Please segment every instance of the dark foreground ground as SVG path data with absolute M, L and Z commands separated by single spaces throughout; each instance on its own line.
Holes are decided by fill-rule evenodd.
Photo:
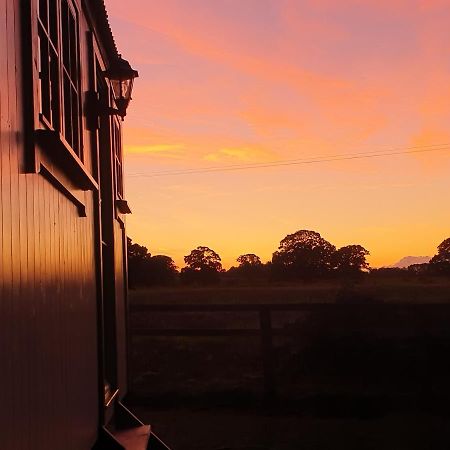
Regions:
M 287 336 L 274 336 L 272 357 L 278 395 L 276 403 L 268 407 L 264 400 L 264 382 L 260 336 L 223 337 L 219 336 L 132 336 L 130 403 L 137 414 L 153 426 L 155 432 L 175 450 L 301 450 L 305 449 L 386 450 L 450 450 L 450 308 L 428 308 L 397 313 L 381 310 L 374 315 L 373 309 L 347 310 L 329 312 L 272 314 L 272 327 L 289 331 Z M 290 287 L 213 289 L 166 289 L 133 292 L 131 304 L 174 304 L 311 302 L 408 303 L 450 304 L 450 283 L 439 280 L 425 283 L 384 282 L 358 285 L 349 295 L 335 285 L 312 285 Z M 258 315 L 249 313 L 165 313 L 136 311 L 131 313 L 132 327 L 165 328 L 251 329 L 258 326 Z
M 418 412 L 389 413 L 385 415 L 365 419 L 357 418 L 315 417 L 289 413 L 272 414 L 253 410 L 247 411 L 228 409 L 185 409 L 153 410 L 143 407 L 133 408 L 139 415 L 152 425 L 155 432 L 167 441 L 174 450 L 323 450 L 336 449 L 357 450 L 437 450 L 450 448 L 450 422 L 449 417 Z

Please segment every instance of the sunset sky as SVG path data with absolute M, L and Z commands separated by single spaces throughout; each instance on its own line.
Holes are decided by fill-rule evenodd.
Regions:
M 267 262 L 283 237 L 300 229 L 313 229 L 335 245 L 361 244 L 371 252 L 371 266 L 390 265 L 406 255 L 434 255 L 437 245 L 450 234 L 450 2 L 446 0 L 127 0 L 105 0 L 118 48 L 139 72 L 125 124 L 126 196 L 134 212 L 127 221 L 128 234 L 134 241 L 147 246 L 152 254 L 167 254 L 183 267 L 183 256 L 199 245 L 207 245 L 219 253 L 228 268 L 240 254 L 253 252 Z M 198 171 L 193 169 L 259 164 L 365 152 L 399 152 L 431 149 L 431 144 L 442 150 L 372 158 L 238 170 Z

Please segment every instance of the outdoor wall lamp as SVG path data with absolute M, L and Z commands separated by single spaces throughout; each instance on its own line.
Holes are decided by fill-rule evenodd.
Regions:
M 119 55 L 118 59 L 114 64 L 114 65 L 104 72 L 104 77 L 110 80 L 117 109 L 111 107 L 108 111 L 109 115 L 118 114 L 123 120 L 126 115 L 126 111 L 130 102 L 134 79 L 138 77 L 138 72 L 131 67 L 128 61 L 124 59 Z

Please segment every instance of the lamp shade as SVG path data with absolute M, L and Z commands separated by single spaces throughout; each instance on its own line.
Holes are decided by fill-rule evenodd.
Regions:
M 122 118 L 126 115 L 126 111 L 131 98 L 134 80 L 138 76 L 138 72 L 131 67 L 128 61 L 124 59 L 119 55 L 117 60 L 103 75 L 110 80 L 116 105 L 117 105 L 118 113 Z

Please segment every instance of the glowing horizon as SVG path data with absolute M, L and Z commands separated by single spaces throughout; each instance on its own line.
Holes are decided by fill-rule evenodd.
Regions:
M 337 246 L 360 243 L 372 253 L 368 260 L 373 267 L 391 265 L 405 256 L 433 256 L 439 243 L 450 236 L 450 211 L 445 206 L 449 191 L 450 147 L 450 3 L 443 1 L 370 0 L 366 2 L 321 0 L 214 0 L 169 0 L 162 2 L 106 0 L 106 4 L 119 49 L 140 73 L 125 123 L 125 192 L 134 214 L 128 218 L 127 231 L 134 242 L 147 246 L 152 254 L 167 254 L 182 268 L 184 256 L 199 245 L 206 245 L 218 252 L 227 268 L 243 253 L 255 253 L 267 262 L 283 237 L 300 229 L 312 229 Z M 332 155 L 426 146 L 445 143 L 448 150 L 304 165 L 269 167 L 251 170 L 206 172 L 179 175 L 151 176 L 157 172 L 260 163 Z

